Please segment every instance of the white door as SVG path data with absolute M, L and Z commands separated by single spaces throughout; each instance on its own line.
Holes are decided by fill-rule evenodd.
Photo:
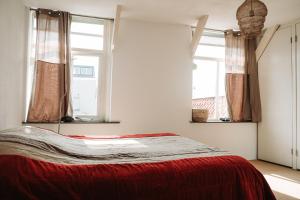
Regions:
M 296 57 L 297 75 L 297 169 L 300 169 L 300 40 L 299 42 L 300 36 L 300 23 L 296 24 L 296 34 L 298 38 L 298 40 L 296 43 Z
M 291 40 L 292 32 L 292 26 L 280 28 L 276 33 L 259 61 L 259 75 L 262 110 L 262 122 L 258 124 L 258 159 L 259 159 L 292 167 L 292 153 L 291 155 L 293 132 L 293 85 L 292 50 Z

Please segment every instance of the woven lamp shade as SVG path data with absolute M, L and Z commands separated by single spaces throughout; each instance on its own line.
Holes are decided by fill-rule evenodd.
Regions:
M 251 38 L 255 37 L 261 34 L 263 27 L 264 29 L 264 24 L 266 16 L 267 16 L 268 12 L 266 5 L 262 2 L 258 0 L 246 0 L 238 9 L 236 15 L 240 29 L 240 30 L 246 37 Z

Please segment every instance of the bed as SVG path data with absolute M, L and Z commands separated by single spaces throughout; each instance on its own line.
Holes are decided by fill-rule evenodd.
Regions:
M 101 137 L 64 136 L 48 130 L 30 127 L 22 127 L 0 132 L 0 193 L 1 199 L 92 199 L 117 200 L 122 199 L 157 200 L 161 199 L 184 200 L 200 199 L 207 200 L 213 199 L 252 200 L 271 200 L 275 198 L 269 186 L 261 173 L 256 170 L 249 162 L 238 156 L 233 155 L 228 152 L 202 144 L 190 139 L 171 133 L 129 135 L 125 136 Z

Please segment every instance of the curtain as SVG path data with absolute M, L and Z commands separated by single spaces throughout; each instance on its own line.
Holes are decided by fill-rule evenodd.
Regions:
M 256 38 L 246 38 L 239 33 L 231 30 L 225 33 L 225 46 L 226 84 L 226 93 L 228 105 L 228 109 L 230 117 L 232 121 L 250 121 L 257 122 L 261 121 L 261 107 L 259 89 L 258 70 L 255 53 L 256 49 Z
M 71 115 L 72 113 L 72 108 L 70 99 L 70 54 L 69 45 L 70 19 L 70 15 L 66 12 L 46 10 L 47 9 L 37 9 L 36 14 L 37 35 L 36 42 L 36 56 L 34 77 L 32 93 L 28 113 L 27 122 L 55 122 L 59 120 L 60 116 Z
M 229 31 L 225 33 L 225 51 L 226 81 L 226 93 L 228 105 L 228 110 L 230 117 L 232 121 L 247 121 L 251 120 L 251 115 L 249 98 L 248 85 L 248 77 L 247 72 L 245 68 L 245 39 L 239 32 Z
M 251 109 L 252 117 L 252 121 L 255 122 L 260 122 L 261 120 L 261 104 L 259 88 L 258 71 L 258 65 L 256 59 L 256 52 L 257 42 L 256 38 L 247 38 L 245 41 L 245 67 L 247 71 L 249 78 L 249 93 Z

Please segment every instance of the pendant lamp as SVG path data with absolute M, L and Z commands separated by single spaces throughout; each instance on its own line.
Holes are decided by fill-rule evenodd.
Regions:
M 259 0 L 246 0 L 238 9 L 236 15 L 240 29 L 241 32 L 248 38 L 252 38 L 257 36 L 261 34 L 262 29 L 264 28 L 264 24 L 266 16 L 267 16 L 268 12 L 267 8 L 265 4 Z

